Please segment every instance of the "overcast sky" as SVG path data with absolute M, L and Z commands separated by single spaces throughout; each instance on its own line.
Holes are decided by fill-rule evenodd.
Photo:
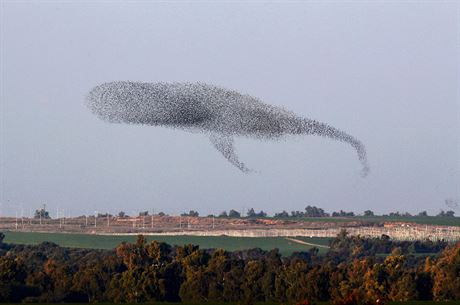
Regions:
M 1 1 L 1 182 L 0 213 L 13 215 L 22 206 L 25 214 L 45 203 L 54 215 L 57 206 L 73 214 L 124 210 L 129 214 L 147 209 L 172 213 L 193 209 L 205 214 L 232 208 L 240 210 L 251 207 L 271 213 L 282 210 L 300 210 L 310 203 L 329 211 L 342 209 L 358 212 L 368 209 L 381 213 L 400 211 L 436 213 L 446 208 L 445 199 L 460 200 L 460 152 L 459 41 L 460 7 L 457 1 L 369 2 L 216 3 L 209 1 L 192 3 L 113 2 Z M 303 116 L 328 123 L 357 137 L 366 145 L 371 171 L 367 178 L 360 178 L 361 167 L 354 151 L 349 145 L 317 137 L 308 136 L 274 142 L 237 138 L 235 142 L 240 159 L 259 173 L 244 174 L 230 164 L 213 147 L 205 136 L 167 128 L 104 123 L 84 106 L 85 94 L 101 82 L 128 80 L 146 82 L 201 81 L 233 89 L 258 97 L 269 104 L 281 106 Z

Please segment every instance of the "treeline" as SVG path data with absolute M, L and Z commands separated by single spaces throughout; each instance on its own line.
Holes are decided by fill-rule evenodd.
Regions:
M 308 205 L 305 209 L 305 211 L 292 211 L 289 213 L 284 210 L 282 212 L 273 214 L 275 218 L 286 218 L 293 217 L 291 218 L 312 217 L 348 217 L 361 216 L 372 217 L 377 216 L 397 218 L 398 217 L 404 218 L 411 217 L 429 217 L 427 211 L 423 211 L 419 213 L 414 215 L 407 212 L 391 212 L 387 214 L 380 215 L 376 215 L 372 210 L 365 210 L 362 215 L 357 215 L 351 211 L 345 211 L 341 210 L 330 213 L 325 212 L 322 208 L 317 207 Z M 455 217 L 455 212 L 451 210 L 446 211 L 442 210 L 435 216 L 440 217 Z
M 378 216 L 395 218 L 422 217 L 426 217 L 431 216 L 425 211 L 420 212 L 417 214 L 411 214 L 408 212 L 391 212 L 387 214 L 377 215 L 371 210 L 366 210 L 360 215 L 355 214 L 355 212 L 342 210 L 329 213 L 323 209 L 315 206 L 308 205 L 303 211 L 294 211 L 288 212 L 284 210 L 273 215 L 272 218 L 293 218 L 316 217 L 351 217 L 360 216 L 371 217 Z M 257 218 L 272 217 L 262 210 L 258 212 L 251 208 L 244 214 L 232 209 L 228 211 L 223 211 L 217 215 L 210 214 L 206 217 L 229 218 L 239 218 L 243 217 L 252 218 Z M 34 218 L 50 219 L 51 218 L 49 213 L 44 207 L 35 211 Z M 455 212 L 452 210 L 441 210 L 435 217 L 455 217 Z M 140 211 L 137 216 L 147 216 L 151 215 L 164 216 L 170 216 L 162 211 L 155 214 L 149 214 L 149 211 Z M 180 214 L 181 216 L 198 217 L 200 216 L 199 211 L 191 210 L 188 212 L 184 212 Z M 115 216 L 109 213 L 98 213 L 96 216 L 100 218 L 112 217 Z M 120 211 L 116 216 L 120 218 L 129 217 L 124 211 Z M 83 215 L 79 217 L 86 217 Z
M 374 239 L 350 237 L 343 231 L 330 245 L 332 249 L 325 255 L 319 256 L 316 249 L 283 257 L 275 250 L 266 252 L 259 249 L 231 252 L 220 250 L 204 250 L 192 245 L 176 247 L 154 241 L 148 244 L 143 236 L 139 236 L 136 243 L 123 243 L 113 250 L 99 250 L 63 248 L 51 243 L 44 243 L 34 246 L 4 244 L 0 242 L 0 302 L 145 302 L 162 301 L 179 302 L 228 301 L 251 304 L 257 301 L 268 302 L 284 302 L 331 301 L 335 304 L 373 304 L 393 300 L 460 300 L 460 243 L 449 246 L 443 242 L 396 242 L 385 237 Z M 440 251 L 437 257 L 410 255 L 411 251 L 433 252 Z
M 274 218 L 293 218 L 316 217 L 352 217 L 359 216 L 372 217 L 377 216 L 397 218 L 398 217 L 404 218 L 411 217 L 427 217 L 429 216 L 427 212 L 423 211 L 415 215 L 413 215 L 407 212 L 390 212 L 389 214 L 377 215 L 371 210 L 365 210 L 362 215 L 358 215 L 351 211 L 347 211 L 341 210 L 330 213 L 324 211 L 324 209 L 314 206 L 309 205 L 302 211 L 294 211 L 288 212 L 284 210 L 273 215 Z M 262 210 L 257 212 L 252 208 L 250 208 L 245 215 L 233 209 L 228 211 L 230 212 L 224 211 L 216 215 L 211 214 L 206 217 L 231 218 L 238 218 L 242 217 L 253 218 L 259 218 L 270 217 L 267 213 Z M 446 211 L 442 210 L 435 216 L 440 217 L 455 217 L 455 212 L 450 210 Z M 181 216 L 188 216 L 197 217 L 199 216 L 199 212 L 192 210 L 182 213 Z M 138 214 L 141 216 L 149 215 L 147 211 L 145 214 Z

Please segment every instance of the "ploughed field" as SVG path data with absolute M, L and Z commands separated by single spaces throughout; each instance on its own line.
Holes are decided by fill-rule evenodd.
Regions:
M 173 245 L 195 244 L 204 249 L 211 248 L 221 248 L 230 251 L 258 248 L 265 250 L 271 250 L 277 247 L 282 255 L 289 255 L 295 252 L 307 251 L 316 245 L 320 253 L 324 253 L 327 249 L 330 238 L 314 238 L 305 237 L 289 239 L 282 237 L 239 237 L 217 236 L 186 236 L 182 235 L 172 236 L 159 236 L 149 235 L 145 236 L 148 241 L 155 240 Z M 5 236 L 4 242 L 16 244 L 38 244 L 45 241 L 52 242 L 64 247 L 88 248 L 101 249 L 110 249 L 114 248 L 122 242 L 135 242 L 137 237 L 134 235 L 102 235 L 80 234 L 52 233 L 20 232 L 4 232 Z

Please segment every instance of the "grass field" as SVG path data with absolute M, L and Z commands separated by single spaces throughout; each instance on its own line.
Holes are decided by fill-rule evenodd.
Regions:
M 225 236 L 213 237 L 191 236 L 146 236 L 148 241 L 155 240 L 174 245 L 194 244 L 200 246 L 200 248 L 222 248 L 229 251 L 250 249 L 255 248 L 260 248 L 264 250 L 279 249 L 281 254 L 288 255 L 297 251 L 308 251 L 312 246 L 297 243 L 281 237 L 254 238 L 242 237 L 229 237 Z M 50 233 L 10 232 L 4 232 L 5 236 L 4 242 L 18 244 L 37 244 L 46 241 L 52 242 L 64 247 L 90 248 L 101 249 L 111 249 L 115 247 L 123 241 L 132 242 L 136 241 L 136 236 L 120 236 L 98 235 L 76 234 Z M 303 241 L 313 244 L 324 245 L 328 246 L 329 238 L 314 238 L 302 237 Z M 320 254 L 328 250 L 324 248 L 319 248 Z

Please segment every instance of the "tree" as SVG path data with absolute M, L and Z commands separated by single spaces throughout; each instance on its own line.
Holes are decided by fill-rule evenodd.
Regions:
M 15 259 L 11 257 L 7 256 L 0 256 L 0 302 L 20 302 L 23 297 L 22 293 L 24 292 L 24 281 L 27 275 L 24 266 L 23 262 L 19 259 Z
M 282 271 L 279 276 L 282 281 L 283 282 L 278 284 L 277 291 L 282 290 L 281 292 L 285 297 L 288 301 L 293 302 L 301 301 L 310 297 L 308 294 L 306 287 L 309 280 L 308 278 L 307 280 L 308 272 L 310 269 L 309 264 L 303 259 L 294 258 L 287 261 Z
M 427 217 L 428 216 L 427 211 L 423 211 L 419 213 L 418 216 L 421 217 Z
M 417 294 L 417 299 L 426 301 L 434 299 L 433 298 L 433 280 L 429 272 L 429 271 L 422 270 L 418 270 L 416 274 L 415 282 Z
M 118 214 L 119 219 L 120 218 L 123 218 L 127 216 L 125 212 L 124 211 L 120 211 Z
M 42 293 L 41 301 L 48 303 L 52 303 L 65 300 L 68 296 L 71 290 L 72 280 L 72 274 L 70 270 L 68 265 L 61 263 L 54 259 L 47 259 L 43 266 L 43 270 L 41 274 Z
M 368 216 L 369 217 L 374 216 L 374 212 L 370 210 L 366 210 L 365 212 L 364 210 L 364 216 Z
M 258 217 L 262 218 L 267 216 L 267 212 L 266 214 L 262 209 L 259 213 L 256 213 L 256 217 Z
M 441 217 L 454 217 L 455 212 L 451 210 L 447 211 L 445 211 L 441 210 L 439 214 L 436 216 Z
M 367 259 L 355 259 L 347 264 L 339 264 L 332 273 L 330 277 L 330 289 L 331 299 L 333 304 L 365 304 L 370 299 L 375 301 L 379 297 L 375 295 L 380 290 L 378 289 L 377 276 L 374 275 L 377 271 L 372 265 L 371 261 Z M 376 304 L 374 301 L 369 304 Z
M 140 213 L 139 211 L 139 216 L 142 216 L 140 217 L 144 216 L 148 216 L 149 214 L 149 212 L 147 211 L 141 211 Z
M 288 218 L 289 216 L 288 212 L 284 210 L 283 211 L 279 213 L 275 213 L 274 217 L 277 218 Z
M 392 301 L 407 301 L 416 299 L 417 295 L 415 277 L 413 273 L 408 271 L 405 267 L 406 261 L 406 257 L 402 253 L 401 248 L 397 247 L 393 249 L 391 254 L 385 258 L 383 265 L 385 269 L 386 279 L 386 288 L 387 298 Z
M 49 219 L 51 218 L 48 211 L 45 210 L 45 208 L 40 208 L 42 209 L 37 209 L 34 214 L 34 218 L 37 219 L 41 218 L 44 219 Z
M 178 255 L 177 259 L 182 265 L 184 277 L 184 281 L 180 287 L 179 294 L 182 301 L 187 302 L 202 302 L 208 299 L 208 288 L 209 284 L 208 279 L 208 274 L 206 273 L 205 266 L 209 260 L 209 254 L 199 249 L 197 246 L 187 245 L 186 246 L 177 248 Z
M 114 302 L 151 302 L 168 300 L 171 301 L 177 301 L 178 291 L 181 280 L 180 272 L 177 272 L 176 264 L 170 259 L 171 247 L 167 244 L 154 241 L 148 244 L 143 236 L 139 235 L 135 244 L 130 244 L 124 243 L 116 248 L 117 255 L 122 261 L 127 270 L 112 277 L 111 283 L 109 288 L 110 300 Z M 171 280 L 175 278 L 176 284 Z
M 231 262 L 227 262 L 227 269 L 224 275 L 223 281 L 224 283 L 223 290 L 222 294 L 225 301 L 230 302 L 236 302 L 240 301 L 243 297 L 243 293 L 242 286 L 244 274 L 244 268 L 245 262 L 240 259 L 233 259 L 229 261 Z
M 240 213 L 235 210 L 231 209 L 229 212 L 228 216 L 231 218 L 240 218 L 241 214 L 240 216 Z
M 243 291 L 243 302 L 247 304 L 251 304 L 255 302 L 262 302 L 265 300 L 264 293 L 263 293 L 261 280 L 264 274 L 265 265 L 262 260 L 252 260 L 246 263 L 244 271 L 243 282 L 241 286 Z
M 251 218 L 256 217 L 256 214 L 253 208 L 250 208 L 247 213 L 247 217 Z
M 207 278 L 208 286 L 207 290 L 208 292 L 207 299 L 211 300 L 220 301 L 225 301 L 224 295 L 225 279 L 225 273 L 228 272 L 231 263 L 230 258 L 226 251 L 219 249 L 213 253 L 211 258 L 205 268 L 205 273 Z
M 291 217 L 297 218 L 304 217 L 305 215 L 305 213 L 300 211 L 291 211 Z
M 203 267 L 199 267 L 195 268 L 185 268 L 185 280 L 181 286 L 179 293 L 180 297 L 183 302 L 194 302 L 199 303 L 203 302 L 207 300 L 207 281 L 205 272 Z
M 341 210 L 339 211 L 341 212 L 334 212 L 332 213 L 332 217 L 351 217 L 355 216 L 354 213 L 355 212 L 348 212 Z
M 342 259 L 346 258 L 350 255 L 353 241 L 348 235 L 350 234 L 345 230 L 347 229 L 340 229 L 342 230 L 338 233 L 337 237 L 330 242 L 330 248 L 333 252 L 331 253 L 337 254 L 338 257 Z
M 199 215 L 199 213 L 197 211 L 191 210 L 187 213 L 182 213 L 181 216 L 185 216 L 198 217 Z
M 265 270 L 263 277 L 261 279 L 261 288 L 264 295 L 264 302 L 272 302 L 277 301 L 276 289 L 277 283 L 277 276 L 281 271 L 282 265 L 281 256 L 279 253 L 278 249 L 275 248 L 267 253 L 264 260 Z
M 435 300 L 439 301 L 456 300 L 460 300 L 460 280 L 459 276 L 460 272 L 460 242 L 443 251 L 441 257 L 431 269 L 434 280 L 433 285 L 433 295 Z
M 315 206 L 312 206 L 308 205 L 305 209 L 305 216 L 308 217 L 325 217 L 330 216 L 326 213 L 325 213 L 323 209 Z
M 105 256 L 97 256 L 92 259 L 81 264 L 77 272 L 73 275 L 72 282 L 72 290 L 80 295 L 86 297 L 80 301 L 92 302 L 106 300 L 106 296 L 105 295 L 112 277 L 120 267 L 121 261 L 112 255 L 108 256 L 104 255 Z
M 221 212 L 218 216 L 220 218 L 227 218 L 228 216 L 227 212 L 225 211 Z

